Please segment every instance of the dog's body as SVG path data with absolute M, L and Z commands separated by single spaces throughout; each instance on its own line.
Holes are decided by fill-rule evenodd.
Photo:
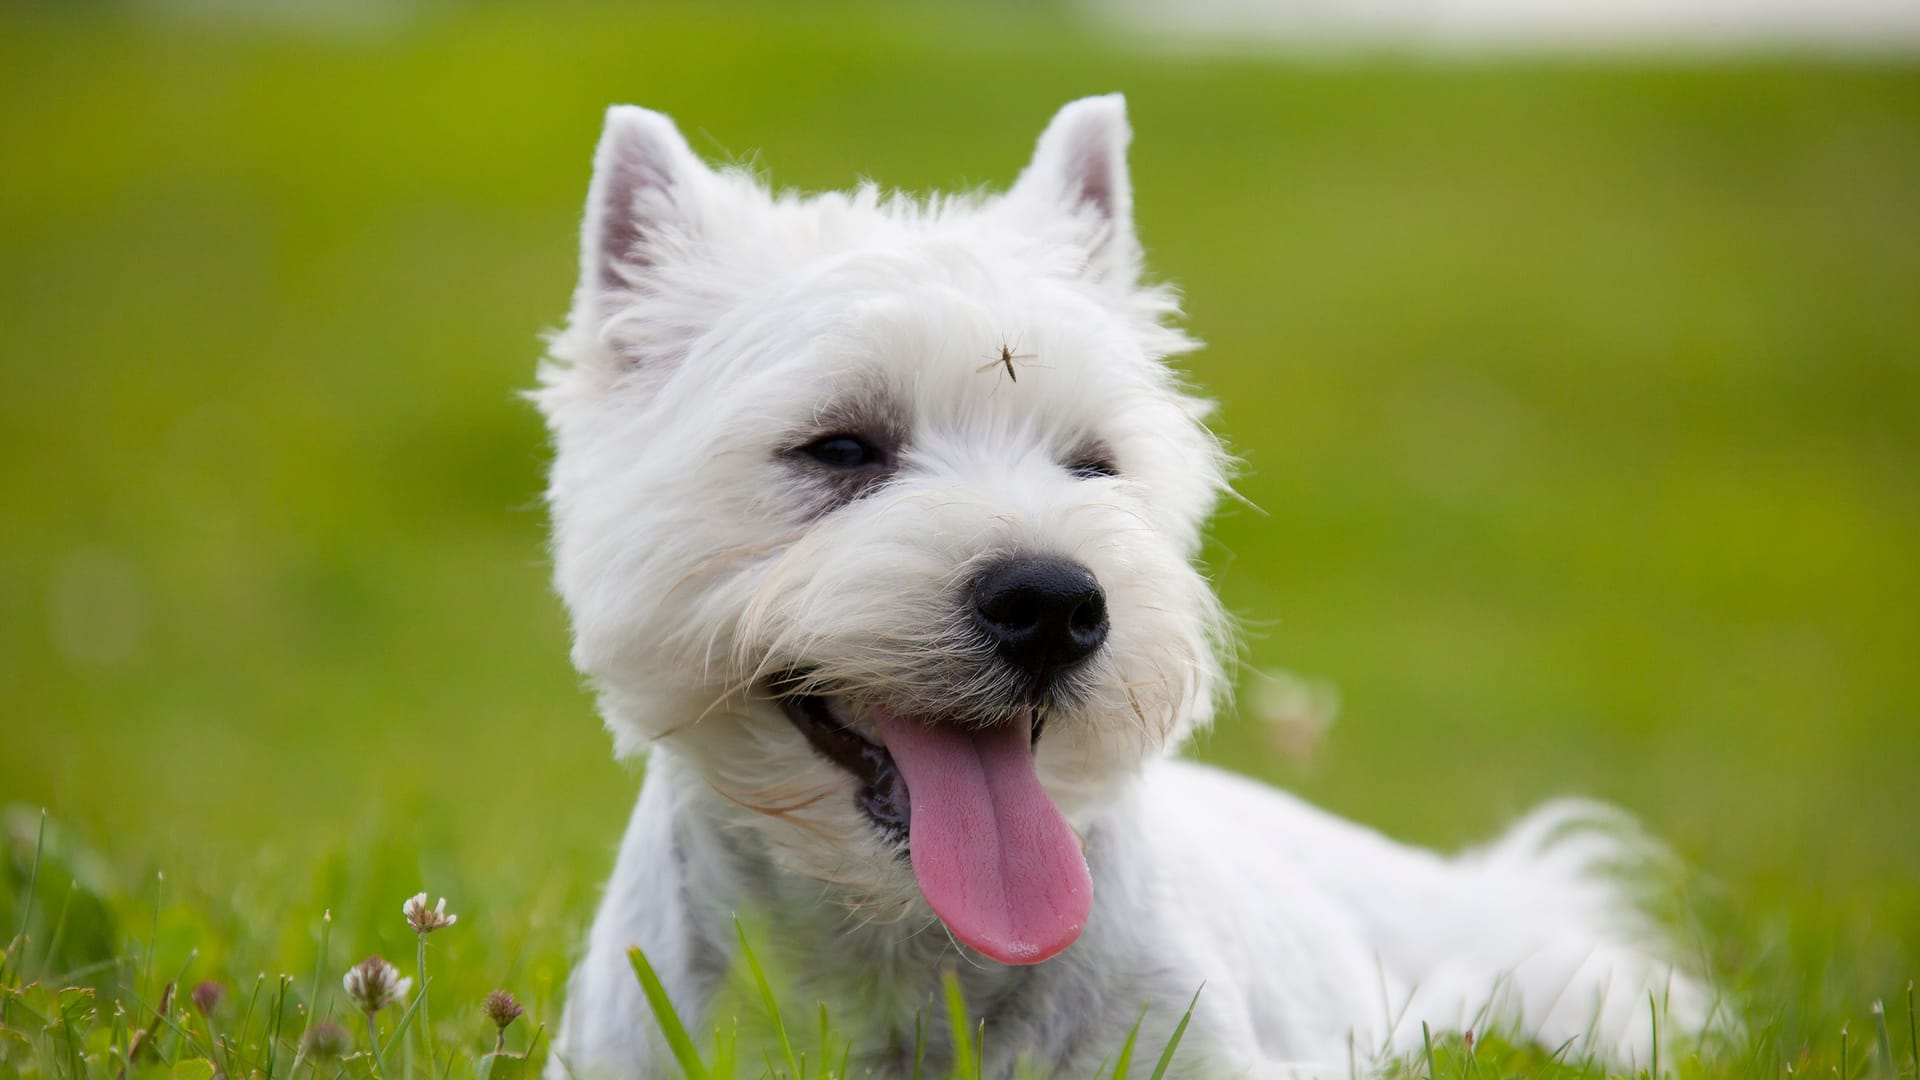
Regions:
M 1186 348 L 1168 292 L 1140 285 L 1118 97 L 1065 108 L 1006 195 L 922 204 L 859 193 L 776 199 L 745 174 L 708 171 L 663 116 L 627 107 L 610 112 L 587 209 L 581 285 L 538 396 L 557 437 L 552 484 L 558 585 L 575 620 L 575 661 L 595 682 L 621 752 L 651 747 L 647 778 L 556 1041 L 557 1058 L 574 1073 L 672 1074 L 625 950 L 642 946 L 680 1010 L 699 1025 L 734 956 L 734 913 L 762 914 L 790 948 L 804 998 L 835 1001 L 841 1022 L 863 1025 L 852 1074 L 910 1072 L 921 1011 L 932 1063 L 951 1055 L 936 998 L 942 970 L 955 969 L 984 1035 L 987 1075 L 1008 1076 L 1020 1059 L 1062 1076 L 1092 1075 L 1146 1007 L 1141 1045 L 1161 1046 L 1193 992 L 1206 985 L 1177 1061 L 1191 1075 L 1341 1072 L 1437 1030 L 1492 1022 L 1583 1053 L 1645 1061 L 1652 1044 L 1651 993 L 1681 1031 L 1703 1021 L 1704 995 L 1666 963 L 1655 937 L 1608 873 L 1636 852 L 1622 825 L 1598 808 L 1558 805 L 1538 811 L 1492 848 L 1451 860 L 1401 846 L 1245 780 L 1169 758 L 1211 716 L 1223 635 L 1215 599 L 1193 565 L 1202 526 L 1223 486 L 1223 455 L 1165 361 Z

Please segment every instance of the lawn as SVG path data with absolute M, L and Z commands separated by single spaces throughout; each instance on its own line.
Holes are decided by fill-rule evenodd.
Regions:
M 1907 1061 L 1905 990 L 1920 961 L 1920 68 L 1784 61 L 1425 62 L 1388 56 L 1204 58 L 1098 36 L 1058 12 L 585 6 L 488 4 L 354 18 L 162 16 L 155 7 L 11 7 L 0 12 L 0 477 L 0 803 L 11 804 L 0 871 L 0 938 L 30 928 L 5 971 L 9 1005 L 0 1016 L 0 1070 L 74 1070 L 52 1031 L 69 1005 L 104 1053 L 147 1022 L 164 982 L 223 981 L 233 1026 L 260 972 L 254 1046 L 286 972 L 284 1048 L 318 986 L 373 949 L 414 968 L 400 901 L 422 888 L 448 896 L 462 920 L 433 938 L 433 1018 L 443 1042 L 491 1047 L 479 996 L 510 987 L 532 1014 L 508 1031 L 513 1050 L 557 1017 L 559 989 L 640 775 L 615 763 L 574 673 L 543 553 L 541 425 L 518 397 L 573 285 L 577 217 L 603 106 L 633 100 L 674 114 L 703 154 L 763 165 L 780 184 L 834 188 L 864 175 L 912 189 L 1006 183 L 1059 102 L 1118 88 L 1131 99 L 1138 217 L 1153 267 L 1186 291 L 1190 327 L 1210 345 L 1187 362 L 1246 469 L 1207 558 L 1245 632 L 1240 703 L 1195 751 L 1423 844 L 1470 843 L 1545 795 L 1580 792 L 1624 804 L 1670 841 L 1690 867 L 1675 916 L 1742 1001 L 1752 1042 L 1708 1074 L 1879 1068 L 1874 1000 L 1886 999 L 1894 1057 Z M 1310 755 L 1275 743 L 1261 707 L 1296 677 L 1338 694 L 1340 718 Z M 63 974 L 98 988 L 95 999 L 43 1000 Z

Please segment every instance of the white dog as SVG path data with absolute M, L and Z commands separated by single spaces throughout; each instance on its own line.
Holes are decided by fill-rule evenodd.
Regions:
M 1007 1077 L 1022 1060 L 1058 1076 L 1090 1076 L 1146 1008 L 1140 1044 L 1157 1052 L 1195 991 L 1206 985 L 1175 1064 L 1189 1076 L 1338 1073 L 1420 1043 L 1421 1029 L 1497 1024 L 1579 1055 L 1648 1060 L 1656 998 L 1671 1030 L 1703 1023 L 1706 995 L 1672 966 L 1610 869 L 1639 849 L 1606 813 L 1560 804 L 1536 812 L 1493 846 L 1452 859 L 1405 847 L 1245 779 L 1172 758 L 1220 693 L 1223 617 L 1194 557 L 1223 481 L 1224 454 L 1167 358 L 1188 350 L 1170 290 L 1143 283 L 1124 154 L 1130 136 L 1120 96 L 1071 103 L 1051 122 L 1026 170 L 1004 195 L 916 200 L 860 189 L 808 197 L 771 193 L 747 172 L 704 167 L 665 115 L 626 106 L 609 111 L 586 208 L 580 284 L 537 395 L 557 442 L 550 488 L 558 587 L 574 619 L 574 661 L 592 680 L 621 753 L 649 752 L 647 775 L 554 1048 L 572 1074 L 675 1075 L 625 953 L 640 944 L 696 1031 L 733 957 L 735 911 L 760 913 L 795 956 L 796 997 L 832 1001 L 839 1022 L 864 1024 L 852 1074 L 897 1075 L 912 1064 L 917 1014 L 931 1006 L 929 1065 L 951 1058 L 937 996 L 942 971 L 957 969 L 972 1016 L 985 1020 L 985 1074 Z

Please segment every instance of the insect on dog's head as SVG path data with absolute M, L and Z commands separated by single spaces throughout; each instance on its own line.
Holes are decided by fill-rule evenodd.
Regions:
M 580 285 L 537 396 L 557 440 L 551 488 L 558 586 L 574 618 L 576 664 L 594 680 L 623 751 L 669 737 L 698 760 L 715 786 L 745 806 L 780 809 L 763 827 L 794 867 L 832 881 L 893 872 L 889 851 L 931 824 L 934 781 L 905 742 L 927 735 L 980 749 L 1016 726 L 1032 748 L 1039 781 L 1069 819 L 1211 714 L 1221 622 L 1209 588 L 1191 564 L 1221 483 L 1221 453 L 1164 360 L 1191 344 L 1164 322 L 1175 313 L 1169 292 L 1141 285 L 1124 152 L 1129 132 L 1118 97 L 1074 102 L 1057 116 L 1018 182 L 1002 196 L 912 201 L 862 189 L 809 197 L 772 194 L 748 173 L 707 169 L 663 115 L 623 106 L 609 112 L 587 205 Z

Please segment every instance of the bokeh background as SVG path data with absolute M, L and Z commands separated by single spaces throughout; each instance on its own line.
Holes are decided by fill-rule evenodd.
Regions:
M 1631 807 L 1692 867 L 1675 897 L 1692 941 L 1734 981 L 1769 987 L 1784 1041 L 1897 997 L 1920 958 L 1920 67 L 1871 27 L 1837 50 L 1770 36 L 1759 47 L 1422 42 L 1417 35 L 1174 34 L 1164 16 L 1109 19 L 1083 7 L 145 4 L 0 7 L 0 801 L 41 808 L 125 890 L 164 867 L 178 895 L 243 896 L 234 911 L 342 904 L 368 860 L 390 869 L 361 890 L 371 912 L 429 882 L 483 919 L 540 925 L 549 985 L 606 869 L 639 776 L 616 762 L 574 673 L 543 547 L 543 429 L 519 394 L 568 299 L 590 152 L 608 102 L 637 102 L 674 114 L 701 153 L 763 166 L 776 183 L 817 190 L 869 176 L 910 190 L 1005 184 L 1060 102 L 1118 88 L 1131 100 L 1139 224 L 1155 273 L 1181 284 L 1202 351 L 1186 363 L 1246 468 L 1206 556 L 1245 633 L 1239 705 L 1195 751 L 1423 844 L 1470 843 L 1543 796 L 1588 793 Z M 30 816 L 14 816 L 15 883 Z

